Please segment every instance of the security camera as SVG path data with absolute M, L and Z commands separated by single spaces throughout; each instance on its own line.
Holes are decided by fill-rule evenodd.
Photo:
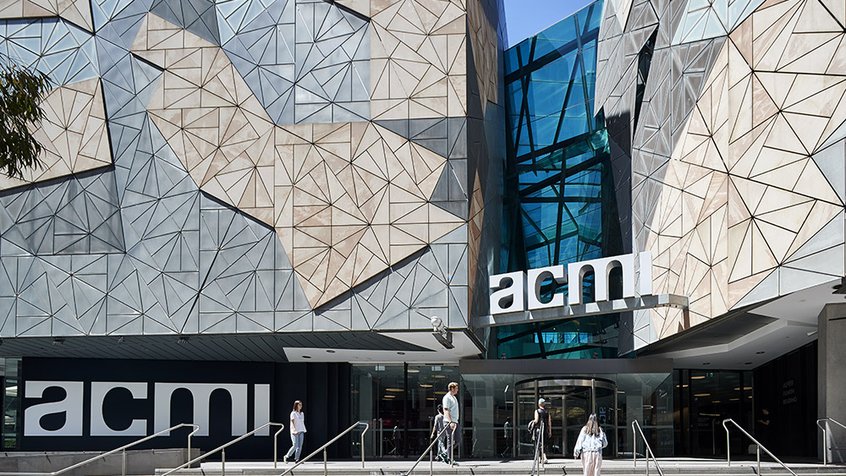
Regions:
M 438 342 L 446 349 L 450 349 L 454 348 L 452 341 L 452 334 L 445 326 L 442 319 L 436 316 L 432 316 L 430 320 L 433 330 L 433 335 Z

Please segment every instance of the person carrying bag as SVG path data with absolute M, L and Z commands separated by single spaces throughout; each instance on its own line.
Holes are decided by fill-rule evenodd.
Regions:
M 586 424 L 581 430 L 574 449 L 574 458 L 579 459 L 581 456 L 583 467 L 583 476 L 600 476 L 602 463 L 602 449 L 606 447 L 608 443 L 606 435 L 597 422 L 595 414 L 591 414 Z

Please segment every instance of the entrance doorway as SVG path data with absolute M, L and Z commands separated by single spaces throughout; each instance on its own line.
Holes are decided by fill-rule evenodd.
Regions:
M 611 455 L 617 456 L 617 430 L 616 426 L 617 392 L 616 384 L 612 380 L 593 378 L 541 378 L 517 382 L 514 391 L 514 421 L 522 423 L 518 427 L 515 452 L 518 457 L 532 457 L 534 446 L 526 424 L 533 419 L 539 398 L 544 398 L 552 421 L 552 435 L 546 449 L 548 457 L 571 457 L 577 438 L 589 415 L 595 413 L 608 438 Z

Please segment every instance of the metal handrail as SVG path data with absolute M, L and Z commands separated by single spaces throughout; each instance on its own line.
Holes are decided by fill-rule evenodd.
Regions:
M 665 476 L 646 438 L 638 421 L 634 419 L 631 424 L 633 433 L 633 463 L 636 468 L 637 462 L 637 435 L 639 434 L 645 445 L 646 449 L 646 475 L 649 475 L 649 458 L 651 457 L 660 476 Z
M 167 476 L 177 471 L 200 461 L 218 452 L 221 452 L 221 476 L 225 476 L 225 449 L 230 446 L 268 427 L 279 426 L 284 430 L 284 425 L 280 423 L 268 422 L 258 427 L 253 430 L 238 437 L 206 453 L 164 473 L 160 476 Z M 274 433 L 274 465 L 276 464 L 277 452 L 277 437 L 281 430 Z
M 544 439 L 546 431 L 544 421 L 540 419 L 540 423 L 538 426 L 538 435 L 535 440 L 535 448 L 532 467 L 530 472 L 530 476 L 535 476 L 540 473 L 542 465 L 545 472 L 545 466 L 543 462 L 544 450 Z
M 760 450 L 762 449 L 773 459 L 794 476 L 797 474 L 792 470 L 771 452 L 742 427 L 732 419 L 728 418 L 723 420 L 722 424 L 726 432 L 727 450 L 727 458 L 728 466 L 731 466 L 730 449 L 730 437 L 729 430 L 727 423 L 731 423 L 757 445 L 756 453 L 757 455 L 757 475 L 761 476 L 760 465 Z
M 817 419 L 816 424 L 823 432 L 824 443 L 823 454 L 823 464 L 827 466 L 828 449 L 829 451 L 827 433 L 828 435 L 828 423 L 832 422 L 845 429 L 846 429 L 846 425 L 843 424 L 833 418 L 825 418 Z M 825 426 L 821 425 L 821 422 L 825 422 Z
M 120 447 L 98 455 L 83 461 L 54 472 L 0 472 L 0 476 L 57 476 L 67 472 L 81 467 L 121 451 L 122 453 L 122 470 L 121 475 L 126 476 L 126 451 L 127 449 L 182 427 L 191 427 L 194 429 L 188 435 L 187 440 L 188 458 L 190 458 L 191 452 L 191 441 L 193 436 L 200 428 L 198 425 L 186 423 L 179 424 L 132 442 Z
M 363 446 L 364 437 L 369 428 L 369 424 L 363 420 L 355 423 L 307 456 L 289 468 L 279 476 L 283 476 L 290 473 L 295 468 L 309 460 L 323 450 L 324 460 L 324 475 L 328 475 L 328 471 L 327 462 L 328 462 L 326 449 L 338 440 L 355 429 L 363 425 L 365 427 L 360 436 L 360 440 Z M 364 468 L 364 452 L 362 449 L 361 454 L 361 458 L 362 468 Z
M 435 444 L 439 442 L 441 437 L 449 430 L 451 425 L 448 422 L 441 431 L 435 436 L 430 444 L 421 454 L 410 469 L 401 473 L 400 472 L 401 476 L 406 476 L 410 475 L 419 464 L 426 455 L 426 454 L 430 454 L 430 476 L 433 475 L 433 459 L 431 451 Z M 450 460 L 450 465 L 452 462 Z

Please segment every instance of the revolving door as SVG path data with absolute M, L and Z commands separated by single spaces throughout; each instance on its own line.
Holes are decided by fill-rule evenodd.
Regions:
M 574 447 L 580 431 L 591 413 L 596 413 L 598 421 L 605 432 L 609 443 L 606 455 L 617 456 L 617 430 L 616 426 L 617 396 L 616 384 L 611 380 L 592 378 L 542 378 L 517 382 L 514 391 L 514 418 L 517 423 L 516 448 L 517 457 L 532 457 L 534 446 L 526 424 L 534 418 L 534 412 L 539 398 L 544 398 L 552 423 L 552 435 L 546 446 L 548 457 L 572 457 Z

